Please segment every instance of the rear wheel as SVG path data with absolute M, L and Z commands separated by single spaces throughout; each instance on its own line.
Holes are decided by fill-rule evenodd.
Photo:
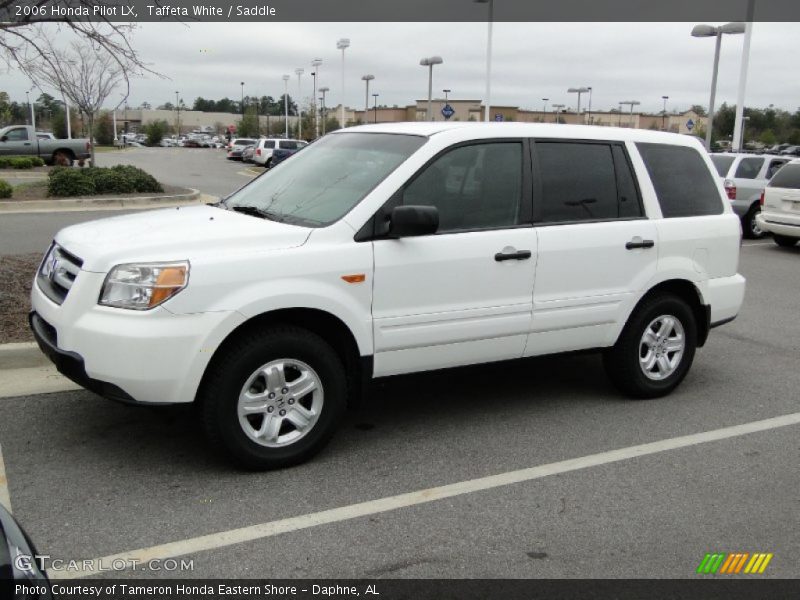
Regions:
M 264 164 L 265 169 L 269 169 L 271 166 L 272 159 L 271 157 L 267 159 Z
M 64 150 L 59 150 L 54 153 L 52 158 L 54 166 L 72 166 L 74 160 L 74 156 L 68 151 Z
M 754 205 L 742 219 L 742 225 L 744 237 L 750 239 L 759 239 L 764 237 L 765 233 L 758 224 L 756 217 L 760 212 L 760 205 Z
M 782 247 L 792 247 L 798 242 L 798 238 L 775 234 L 773 234 L 773 239 L 776 244 Z
M 633 398 L 654 398 L 668 394 L 680 383 L 687 373 L 693 361 L 697 340 L 697 325 L 691 307 L 680 297 L 670 294 L 660 294 L 644 300 L 631 316 L 615 346 L 604 353 L 604 365 L 609 378 L 620 391 Z
M 332 436 L 345 409 L 347 389 L 344 368 L 338 355 L 322 338 L 302 328 L 287 326 L 265 329 L 236 341 L 209 369 L 200 397 L 204 425 L 209 439 L 239 465 L 252 469 L 268 469 L 286 467 L 302 462 L 320 451 Z

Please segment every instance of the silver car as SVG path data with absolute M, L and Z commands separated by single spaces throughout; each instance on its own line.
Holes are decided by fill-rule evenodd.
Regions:
M 723 183 L 729 199 L 735 212 L 741 219 L 744 236 L 751 239 L 762 238 L 766 234 L 759 226 L 756 220 L 756 216 L 760 211 L 760 199 L 766 185 L 779 168 L 791 160 L 791 157 L 774 155 L 757 155 L 741 153 L 713 153 L 711 158 Z

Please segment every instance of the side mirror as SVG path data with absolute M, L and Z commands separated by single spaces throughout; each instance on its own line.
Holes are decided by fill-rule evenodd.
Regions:
M 435 233 L 439 225 L 438 208 L 430 206 L 410 206 L 397 206 L 393 208 L 390 218 L 389 233 L 389 237 L 406 237 L 426 235 Z
M 49 581 L 45 573 L 39 568 L 36 549 L 24 531 L 14 518 L 4 507 L 0 504 L 0 597 L 15 600 L 52 600 Z M 23 591 L 18 590 L 24 586 Z

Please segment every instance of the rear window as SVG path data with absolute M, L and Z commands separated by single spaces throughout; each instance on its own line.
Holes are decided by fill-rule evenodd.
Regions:
M 788 164 L 784 166 L 777 172 L 768 185 L 768 187 L 772 187 L 796 189 L 800 189 L 800 164 Z
M 297 143 L 298 142 L 285 140 L 280 142 L 280 148 L 292 150 L 297 149 Z
M 274 149 L 276 144 L 277 143 L 273 140 L 264 140 L 263 143 L 263 147 L 266 149 Z
M 711 159 L 718 172 L 719 176 L 724 177 L 726 176 L 733 162 L 735 157 L 731 156 L 711 155 Z
M 756 178 L 764 162 L 764 158 L 743 158 L 740 162 L 737 168 L 734 176 L 735 178 L 752 179 Z
M 721 214 L 723 210 L 722 198 L 709 170 L 700 153 L 694 148 L 662 144 L 638 143 L 637 147 L 644 161 L 660 203 L 663 216 L 667 218 Z

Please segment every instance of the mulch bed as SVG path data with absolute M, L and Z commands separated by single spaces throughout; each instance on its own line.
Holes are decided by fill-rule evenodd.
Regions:
M 27 319 L 30 308 L 30 290 L 36 270 L 42 258 L 41 253 L 7 256 L 0 256 L 0 344 L 5 343 L 34 341 L 30 333 Z
M 101 198 L 116 198 L 123 199 L 127 198 L 148 197 L 169 196 L 190 193 L 189 189 L 181 187 L 166 185 L 162 184 L 164 191 L 163 193 L 143 193 L 118 195 L 108 194 L 101 194 L 94 196 L 64 197 L 47 196 L 47 179 L 42 181 L 30 182 L 24 183 L 14 187 L 12 198 L 6 200 L 15 201 L 40 200 L 67 200 Z

